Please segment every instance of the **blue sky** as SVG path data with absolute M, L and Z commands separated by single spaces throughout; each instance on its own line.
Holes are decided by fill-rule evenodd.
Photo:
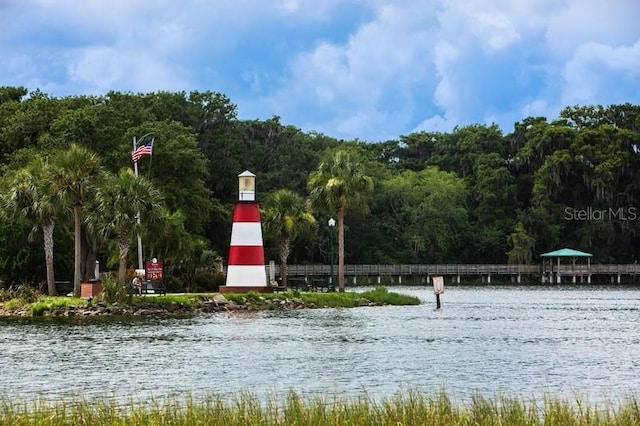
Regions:
M 111 90 L 137 92 L 208 90 L 225 94 L 237 105 L 240 119 L 267 119 L 277 114 L 285 124 L 335 137 L 377 142 L 418 131 L 449 131 L 455 126 L 496 122 L 505 133 L 513 131 L 513 123 L 531 115 L 554 119 L 565 105 L 640 104 L 640 2 L 636 0 L 491 0 L 233 0 L 0 0 L 0 85 L 37 89 L 54 96 L 79 95 L 102 95 Z

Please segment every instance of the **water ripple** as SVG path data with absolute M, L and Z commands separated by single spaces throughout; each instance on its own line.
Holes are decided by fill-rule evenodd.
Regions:
M 492 395 L 503 392 L 529 397 L 550 392 L 561 395 L 576 391 L 593 399 L 610 396 L 611 392 L 638 393 L 637 370 L 639 366 L 640 338 L 637 334 L 640 293 L 631 288 L 569 286 L 547 287 L 449 287 L 442 297 L 442 310 L 435 310 L 431 289 L 403 287 L 395 290 L 420 297 L 424 304 L 417 306 L 205 314 L 184 318 L 0 319 L 1 391 L 4 395 L 53 398 L 82 394 L 116 396 L 124 400 L 148 396 L 215 393 L 229 396 L 246 389 L 260 396 L 285 394 L 290 388 L 306 394 L 325 392 L 338 395 L 390 396 L 399 390 L 411 387 L 434 391 L 444 388 L 460 399 L 479 391 Z

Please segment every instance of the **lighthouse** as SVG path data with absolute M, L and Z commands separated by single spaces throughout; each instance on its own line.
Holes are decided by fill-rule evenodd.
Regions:
M 238 175 L 239 181 L 239 195 L 234 207 L 231 240 L 229 248 L 226 285 L 219 288 L 221 293 L 260 292 L 270 291 L 267 282 L 262 233 L 259 206 L 256 200 L 256 175 L 247 170 Z

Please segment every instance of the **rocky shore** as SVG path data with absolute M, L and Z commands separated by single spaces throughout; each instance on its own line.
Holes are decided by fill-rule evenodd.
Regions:
M 85 317 L 110 315 L 115 316 L 179 315 L 186 314 L 243 311 L 280 310 L 312 309 L 325 307 L 311 303 L 307 303 L 296 297 L 290 298 L 286 297 L 269 299 L 265 298 L 243 298 L 241 304 L 227 299 L 222 295 L 218 294 L 188 306 L 176 303 L 158 303 L 138 301 L 132 304 L 108 304 L 102 301 L 95 302 L 90 300 L 83 306 L 69 306 L 61 307 L 51 310 L 43 310 L 40 316 L 51 317 Z M 0 305 L 0 316 L 14 316 L 18 317 L 33 316 L 32 310 L 22 308 L 6 310 Z M 358 301 L 358 306 L 372 306 L 377 305 L 364 298 Z

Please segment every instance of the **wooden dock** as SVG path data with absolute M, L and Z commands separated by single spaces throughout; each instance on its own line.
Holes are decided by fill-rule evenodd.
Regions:
M 519 282 L 524 279 L 558 283 L 563 282 L 590 282 L 593 276 L 607 277 L 613 282 L 620 283 L 623 278 L 627 279 L 631 278 L 635 280 L 635 276 L 640 273 L 640 264 L 561 264 L 559 268 L 554 264 L 547 263 L 534 265 L 514 264 L 399 264 L 395 265 L 365 264 L 360 265 L 346 264 L 344 270 L 345 276 L 355 284 L 362 278 L 368 283 L 373 280 L 379 282 L 383 279 L 401 282 L 403 277 L 422 278 L 427 279 L 431 276 L 442 275 L 458 282 L 463 277 L 480 277 L 484 282 L 491 283 L 491 276 L 510 276 L 514 282 Z M 328 277 L 331 269 L 330 265 L 318 264 L 309 265 L 287 265 L 287 273 L 288 277 Z M 280 277 L 280 265 L 274 265 L 274 276 Z M 334 275 L 337 275 L 337 265 L 333 265 Z M 266 265 L 268 275 L 271 267 Z

